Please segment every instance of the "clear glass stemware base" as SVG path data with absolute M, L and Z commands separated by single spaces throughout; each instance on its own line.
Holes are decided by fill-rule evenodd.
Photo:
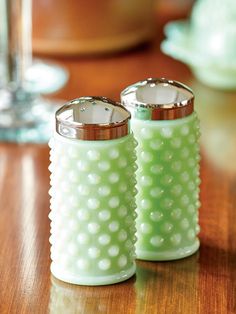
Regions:
M 17 142 L 25 143 L 29 142 L 36 143 L 44 143 L 48 141 L 51 135 L 53 129 L 52 124 L 55 118 L 55 112 L 61 103 L 47 100 L 39 95 L 43 93 L 50 93 L 54 92 L 63 86 L 68 78 L 68 74 L 66 70 L 55 64 L 50 62 L 32 61 L 32 40 L 31 36 L 32 20 L 32 0 L 0 0 L 0 10 L 1 14 L 0 25 L 0 141 Z
M 26 143 L 30 142 L 35 143 L 44 143 L 48 141 L 52 134 L 54 120 L 55 118 L 55 112 L 62 104 L 62 102 L 48 100 L 42 97 L 19 88 L 15 90 L 10 88 L 0 90 L 0 141 L 17 142 Z

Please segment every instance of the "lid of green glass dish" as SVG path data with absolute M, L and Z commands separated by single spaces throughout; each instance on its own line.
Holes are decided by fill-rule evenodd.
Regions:
M 120 138 L 129 134 L 129 120 L 131 116 L 128 110 L 119 104 L 106 97 L 92 97 L 83 97 L 75 99 L 67 103 L 56 112 L 56 132 L 62 136 L 67 138 L 85 140 L 108 140 Z
M 183 84 L 179 82 L 162 78 L 150 78 L 138 82 L 126 88 L 121 94 L 121 99 L 122 103 L 131 113 L 134 118 L 141 120 L 175 120 L 190 115 L 194 109 L 194 96 L 192 90 Z

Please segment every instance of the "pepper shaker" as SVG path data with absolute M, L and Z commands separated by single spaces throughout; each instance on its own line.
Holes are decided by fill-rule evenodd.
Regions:
M 191 255 L 199 249 L 199 241 L 197 235 L 199 231 L 198 219 L 199 197 L 199 162 L 200 158 L 199 151 L 199 121 L 197 115 L 194 111 L 194 96 L 191 90 L 181 83 L 165 79 L 146 79 L 126 88 L 121 94 L 122 104 L 132 112 L 131 127 L 138 143 L 137 150 L 137 162 L 138 166 L 137 177 L 137 233 L 136 254 L 139 259 L 160 261 L 165 260 L 179 259 Z
M 51 272 L 57 278 L 66 282 L 84 285 L 104 285 L 123 281 L 131 277 L 135 272 L 135 262 L 134 245 L 136 240 L 135 233 L 135 203 L 136 185 L 135 174 L 136 169 L 135 140 L 129 128 L 130 113 L 119 104 L 104 97 L 81 97 L 70 102 L 56 112 L 56 130 L 49 144 L 51 148 L 50 166 L 51 176 L 51 211 L 49 217 L 51 221 Z

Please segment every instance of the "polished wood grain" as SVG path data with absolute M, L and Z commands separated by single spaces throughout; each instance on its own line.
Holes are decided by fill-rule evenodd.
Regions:
M 127 85 L 144 78 L 152 76 L 156 77 L 160 76 L 179 80 L 193 87 L 196 95 L 196 108 L 200 116 L 202 125 L 201 198 L 202 205 L 200 212 L 201 233 L 200 234 L 201 246 L 198 253 L 186 259 L 170 262 L 137 262 L 137 275 L 126 282 L 111 286 L 97 287 L 74 286 L 61 282 L 50 276 L 49 239 L 49 200 L 48 191 L 49 187 L 48 156 L 49 151 L 46 145 L 21 145 L 0 143 L 0 313 L 21 314 L 49 313 L 53 314 L 82 313 L 88 314 L 101 313 L 123 314 L 180 313 L 193 314 L 204 313 L 236 313 L 236 154 L 236 94 L 215 91 L 202 85 L 193 78 L 188 68 L 182 64 L 163 55 L 160 51 L 159 46 L 162 36 L 160 18 L 156 33 L 156 41 L 150 45 L 128 52 L 111 56 L 67 59 L 56 60 L 67 67 L 71 75 L 69 83 L 55 98 L 71 99 L 83 95 L 104 95 L 119 100 L 119 93 Z

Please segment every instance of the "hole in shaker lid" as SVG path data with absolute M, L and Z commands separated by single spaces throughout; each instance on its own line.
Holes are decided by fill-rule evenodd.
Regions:
M 118 103 L 111 100 L 105 97 L 81 97 L 66 104 L 56 112 L 56 132 L 61 135 L 68 138 L 87 140 L 106 140 L 119 138 L 129 134 L 129 125 L 128 121 L 132 117 L 129 111 Z
M 57 113 L 57 118 L 61 121 L 68 122 L 74 124 L 84 125 L 89 124 L 100 124 L 98 125 L 118 123 L 129 119 L 130 115 L 128 111 L 123 107 L 117 103 L 111 100 L 104 97 L 83 97 L 76 99 L 61 108 Z

